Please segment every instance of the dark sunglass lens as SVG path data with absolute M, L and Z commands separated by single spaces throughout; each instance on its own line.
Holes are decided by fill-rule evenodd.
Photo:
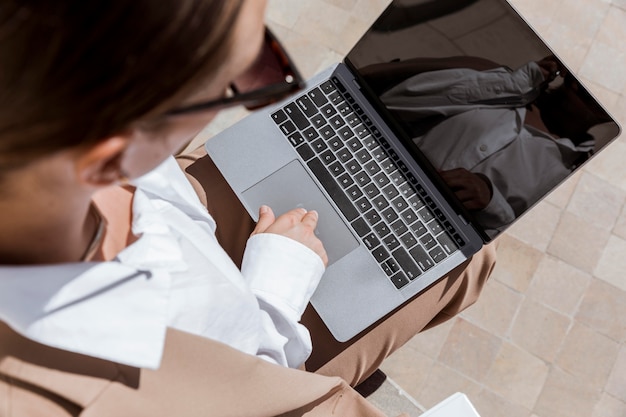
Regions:
M 279 45 L 274 42 L 265 41 L 263 46 L 254 64 L 241 76 L 233 83 L 234 90 L 239 94 L 243 94 L 275 84 L 285 83 L 289 83 L 293 82 L 293 77 L 289 70 L 288 62 L 286 62 Z

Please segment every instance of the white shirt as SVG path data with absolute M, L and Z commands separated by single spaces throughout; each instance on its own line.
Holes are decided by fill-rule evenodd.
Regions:
M 423 135 L 413 139 L 437 170 L 464 168 L 471 172 L 484 174 L 491 182 L 493 194 L 488 206 L 473 214 L 490 235 L 509 224 L 565 178 L 571 171 L 574 163 L 581 153 L 593 149 L 593 143 L 576 146 L 569 138 L 556 139 L 549 134 L 524 123 L 527 109 L 523 107 L 534 99 L 544 79 L 539 66 L 533 61 L 514 71 L 504 68 L 482 71 L 461 68 L 421 73 L 398 84 L 383 94 L 381 98 L 386 105 L 405 120 L 414 121 L 428 116 L 439 115 L 448 117 Z
M 310 249 L 288 238 L 273 234 L 257 234 L 249 240 L 240 272 L 214 237 L 216 225 L 201 203 L 174 159 L 170 158 L 155 170 L 134 182 L 137 187 L 133 202 L 132 232 L 140 238 L 110 262 L 65 264 L 38 266 L 0 266 L 0 319 L 24 336 L 43 344 L 132 366 L 154 369 L 158 368 L 163 350 L 166 328 L 171 327 L 225 343 L 242 351 L 285 366 L 299 367 L 310 354 L 311 344 L 308 331 L 298 322 L 324 271 L 322 259 Z

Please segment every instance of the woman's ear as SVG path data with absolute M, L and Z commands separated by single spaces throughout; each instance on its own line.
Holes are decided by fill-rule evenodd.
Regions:
M 98 142 L 97 143 L 79 151 L 75 164 L 77 176 L 82 183 L 98 187 L 111 185 L 127 179 L 121 164 L 124 154 L 130 142 L 130 136 L 125 136 L 114 136 Z

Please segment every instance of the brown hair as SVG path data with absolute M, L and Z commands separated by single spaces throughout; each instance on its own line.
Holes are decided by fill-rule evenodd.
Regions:
M 9 0 L 0 5 L 0 174 L 11 168 L 59 150 L 97 141 L 122 131 L 138 121 L 163 111 L 216 71 L 229 52 L 230 32 L 239 11 L 242 0 L 55 0 Z

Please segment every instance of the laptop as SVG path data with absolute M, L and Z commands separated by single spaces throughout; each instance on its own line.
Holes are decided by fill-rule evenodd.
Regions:
M 316 232 L 328 251 L 329 265 L 310 302 L 335 338 L 346 342 L 427 288 L 489 243 L 619 134 L 619 126 L 506 0 L 433 0 L 406 2 L 394 0 L 350 51 L 345 60 L 310 79 L 304 89 L 288 99 L 254 113 L 206 142 L 205 149 L 254 219 L 261 204 L 269 205 L 279 215 L 298 206 L 320 212 Z

